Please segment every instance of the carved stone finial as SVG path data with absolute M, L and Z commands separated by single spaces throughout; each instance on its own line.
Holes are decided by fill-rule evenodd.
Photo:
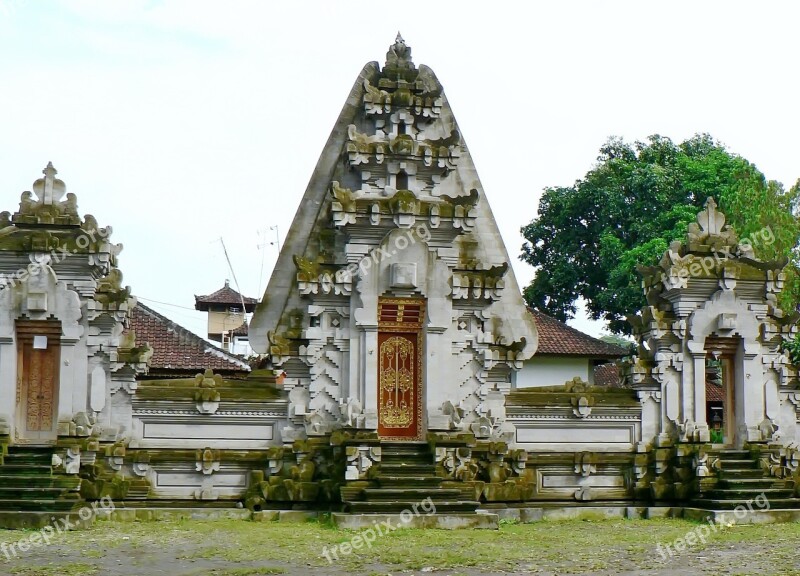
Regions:
M 704 205 L 704 210 L 699 213 L 697 217 L 697 221 L 701 228 L 707 233 L 713 235 L 719 235 L 723 228 L 725 223 L 725 215 L 717 210 L 717 205 L 713 197 L 708 197 Z
M 80 221 L 77 210 L 77 200 L 74 194 L 66 194 L 66 184 L 56 177 L 57 171 L 49 161 L 47 165 L 42 171 L 44 177 L 36 180 L 33 185 L 33 193 L 26 191 L 21 194 L 19 209 L 10 219 L 13 224 L 36 224 L 79 225 Z M 61 199 L 66 195 L 66 201 Z
M 411 58 L 411 49 L 406 43 L 398 31 L 394 44 L 389 49 L 386 56 L 386 62 L 385 67 L 390 69 L 401 70 L 414 70 L 414 65 Z
M 33 187 L 40 203 L 44 205 L 51 205 L 59 201 L 64 194 L 66 190 L 64 183 L 60 180 L 55 178 L 57 171 L 51 162 L 49 162 L 42 172 L 46 176 L 36 181 Z
M 700 211 L 696 218 L 696 222 L 690 223 L 687 229 L 687 244 L 689 251 L 725 251 L 736 247 L 738 239 L 733 229 L 725 224 L 726 218 L 724 214 L 717 210 L 717 205 L 713 198 L 709 197 L 704 206 L 704 210 Z

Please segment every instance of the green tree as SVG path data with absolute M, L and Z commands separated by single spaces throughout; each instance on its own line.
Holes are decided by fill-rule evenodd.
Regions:
M 628 338 L 612 334 L 599 336 L 599 340 L 604 342 L 618 346 L 628 351 L 629 356 L 636 353 L 637 346 L 635 342 Z
M 521 230 L 525 240 L 520 258 L 537 268 L 536 278 L 525 288 L 524 295 L 530 305 L 564 321 L 575 315 L 577 298 L 584 298 L 591 318 L 605 319 L 611 332 L 626 334 L 630 331 L 625 316 L 639 310 L 645 304 L 636 265 L 655 265 L 671 241 L 682 238 L 708 197 L 713 197 L 741 238 L 752 238 L 768 228 L 775 241 L 754 243 L 756 255 L 765 260 L 789 258 L 787 287 L 781 305 L 791 309 L 800 301 L 800 278 L 798 274 L 800 227 L 795 216 L 800 196 L 800 181 L 787 192 L 779 182 L 769 181 L 750 161 L 730 152 L 706 133 L 677 145 L 668 138 L 657 135 L 650 136 L 646 142 L 627 143 L 618 138 L 611 138 L 600 150 L 597 165 L 572 186 L 546 188 L 540 202 L 537 217 Z

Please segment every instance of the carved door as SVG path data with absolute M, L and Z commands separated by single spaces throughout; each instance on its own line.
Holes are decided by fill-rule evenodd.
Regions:
M 422 408 L 424 401 L 421 382 L 422 352 L 422 324 L 424 316 L 424 300 L 407 298 L 383 298 L 379 301 L 378 368 L 378 434 L 382 439 L 422 440 Z
M 56 414 L 58 393 L 60 349 L 60 324 L 49 322 L 20 322 L 17 326 L 18 356 L 17 412 L 17 430 L 16 439 L 22 443 L 48 443 L 56 440 L 57 434 L 57 418 Z

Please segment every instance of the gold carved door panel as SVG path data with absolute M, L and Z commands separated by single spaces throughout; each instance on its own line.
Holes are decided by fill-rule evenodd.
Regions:
M 395 439 L 418 440 L 422 438 L 422 408 L 423 404 L 421 375 L 422 359 L 422 322 L 424 315 L 424 301 L 419 299 L 386 298 L 379 301 L 378 370 L 378 434 L 383 439 Z

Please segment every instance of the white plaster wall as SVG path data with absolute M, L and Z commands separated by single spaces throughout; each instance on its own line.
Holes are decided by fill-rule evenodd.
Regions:
M 578 377 L 587 382 L 592 382 L 589 377 L 594 375 L 590 368 L 591 361 L 587 358 L 581 358 L 536 356 L 524 362 L 522 369 L 516 375 L 516 388 L 552 386 L 562 385 L 573 378 Z

